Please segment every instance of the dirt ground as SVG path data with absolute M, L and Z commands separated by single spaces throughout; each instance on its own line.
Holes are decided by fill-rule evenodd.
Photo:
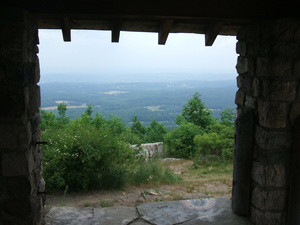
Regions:
M 177 184 L 169 185 L 161 185 L 157 186 L 149 184 L 137 187 L 132 187 L 117 191 L 93 191 L 73 193 L 65 193 L 61 192 L 53 193 L 48 193 L 45 208 L 49 209 L 54 206 L 94 207 L 123 206 L 136 206 L 143 203 L 158 201 L 162 201 L 177 200 L 198 198 L 217 197 L 231 197 L 231 176 L 227 174 L 216 175 L 212 176 L 201 176 L 197 175 L 197 172 L 191 172 L 190 168 L 193 162 L 190 160 L 183 160 L 172 160 L 164 162 L 164 165 L 169 167 L 174 172 L 182 177 L 183 181 Z

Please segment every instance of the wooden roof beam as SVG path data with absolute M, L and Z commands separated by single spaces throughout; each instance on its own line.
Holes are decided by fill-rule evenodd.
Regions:
M 61 22 L 61 26 L 62 30 L 63 40 L 66 42 L 70 42 L 71 40 L 71 26 L 70 19 L 68 17 L 64 17 Z
M 121 22 L 117 21 L 115 21 L 112 23 L 111 36 L 111 42 L 116 43 L 120 42 L 119 41 L 121 28 Z
M 205 34 L 205 46 L 212 46 L 217 36 L 220 32 L 224 24 L 224 22 L 220 21 L 216 21 L 218 22 L 212 22 L 209 26 Z
M 165 44 L 172 27 L 173 23 L 173 20 L 166 20 L 162 21 L 159 31 L 158 36 L 158 44 L 163 45 Z

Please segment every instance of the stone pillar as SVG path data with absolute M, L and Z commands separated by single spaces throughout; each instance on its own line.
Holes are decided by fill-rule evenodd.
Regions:
M 300 94 L 299 90 L 300 68 L 300 20 L 269 20 L 242 27 L 239 31 L 237 37 L 238 41 L 237 46 L 238 60 L 236 68 L 239 75 L 237 78 L 238 90 L 236 96 L 236 103 L 239 114 L 249 108 L 254 109 L 253 154 L 253 159 L 251 175 L 251 192 L 250 219 L 257 225 L 282 225 L 286 224 L 288 210 L 291 167 L 291 154 L 293 147 L 293 129 L 295 120 L 300 114 Z
M 22 10 L 1 8 L 0 13 L 0 101 L 1 104 L 0 109 L 0 224 L 29 225 L 40 224 L 42 205 L 42 199 L 40 193 L 44 191 L 39 189 L 39 185 L 41 178 L 41 151 L 38 143 L 40 139 L 40 131 L 38 127 L 40 120 L 39 108 L 40 106 L 40 90 L 38 85 L 40 72 L 39 69 L 39 63 L 37 55 L 38 51 L 38 35 L 37 22 L 26 12 Z

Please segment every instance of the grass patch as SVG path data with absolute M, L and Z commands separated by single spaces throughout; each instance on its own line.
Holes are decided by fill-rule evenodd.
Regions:
M 113 202 L 104 200 L 102 200 L 101 202 L 100 200 L 99 206 L 104 207 L 110 207 L 114 205 Z
M 133 185 L 138 185 L 150 183 L 153 184 L 172 184 L 177 183 L 181 181 L 181 177 L 173 173 L 170 169 L 163 166 L 157 161 L 159 160 L 152 159 L 150 160 L 142 163 L 131 173 L 130 178 L 131 182 L 129 182 Z

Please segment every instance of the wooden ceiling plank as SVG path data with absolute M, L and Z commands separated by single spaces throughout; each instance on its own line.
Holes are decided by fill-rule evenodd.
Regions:
M 158 44 L 163 45 L 165 45 L 166 42 L 169 34 L 171 30 L 173 23 L 174 20 L 166 20 L 162 21 L 159 31 L 158 36 Z
M 70 42 L 71 40 L 71 26 L 70 19 L 68 17 L 64 17 L 62 20 L 61 24 L 63 39 L 66 42 Z
M 220 32 L 224 24 L 224 22 L 220 21 L 215 21 L 217 22 L 212 22 L 209 26 L 205 34 L 205 46 L 212 46 L 217 36 Z
M 121 23 L 119 21 L 115 21 L 112 23 L 111 36 L 111 42 L 116 43 L 120 42 L 119 41 L 121 28 Z

